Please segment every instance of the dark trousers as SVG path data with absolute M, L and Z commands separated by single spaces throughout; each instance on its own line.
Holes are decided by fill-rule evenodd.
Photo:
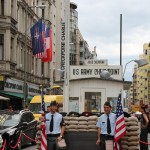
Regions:
M 114 140 L 114 137 L 112 136 L 106 135 L 102 135 L 101 133 L 100 138 L 100 150 L 106 150 L 106 146 L 105 141 L 108 140 Z
M 47 150 L 58 150 L 57 147 L 57 142 L 56 144 L 57 139 L 59 136 L 60 135 L 52 136 L 47 135 Z
M 140 137 L 140 141 L 146 142 L 147 144 L 148 140 L 148 130 L 146 129 L 141 129 Z M 141 143 L 140 144 L 140 150 L 148 150 L 148 145 Z

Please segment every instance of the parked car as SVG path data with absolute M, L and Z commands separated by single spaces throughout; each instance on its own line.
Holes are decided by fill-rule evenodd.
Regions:
M 18 149 L 25 145 L 29 143 L 36 144 L 35 137 L 36 139 L 37 127 L 37 121 L 35 120 L 33 115 L 31 111 L 27 110 L 23 110 L 21 111 L 11 111 L 13 112 L 7 111 L 0 111 L 0 146 L 2 146 L 6 143 L 5 149 Z M 19 139 L 20 136 L 20 141 Z M 35 140 L 30 140 L 33 139 Z M 24 136 L 25 135 L 27 136 Z M 29 137 L 31 138 L 28 138 Z

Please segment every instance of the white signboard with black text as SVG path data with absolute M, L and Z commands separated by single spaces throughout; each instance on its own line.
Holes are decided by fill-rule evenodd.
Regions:
M 75 79 L 90 78 L 100 78 L 100 73 L 105 70 L 106 70 L 110 73 L 110 77 L 113 79 L 120 80 L 122 80 L 122 66 L 115 65 L 107 66 L 93 66 L 87 65 L 89 66 L 70 66 L 70 79 Z

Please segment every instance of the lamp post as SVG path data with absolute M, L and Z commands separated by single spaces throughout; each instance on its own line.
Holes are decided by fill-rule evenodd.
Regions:
M 127 65 L 132 62 L 134 61 L 135 62 L 139 65 L 137 66 L 140 67 L 147 65 L 148 63 L 146 59 L 141 59 L 137 60 L 132 60 L 126 63 L 125 67 L 122 78 L 124 81 L 124 76 L 126 69 Z
M 134 61 L 135 62 L 138 64 L 138 68 L 144 66 L 148 64 L 147 60 L 145 59 L 140 59 L 138 60 L 132 60 L 126 63 L 123 74 L 122 78 L 124 81 L 124 77 L 127 65 L 132 62 Z M 135 95 L 134 90 L 134 82 L 135 74 L 133 74 L 133 105 L 134 103 L 134 93 Z

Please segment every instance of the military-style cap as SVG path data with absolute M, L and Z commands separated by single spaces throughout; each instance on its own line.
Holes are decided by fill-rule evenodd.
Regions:
M 56 101 L 51 101 L 50 106 L 57 106 L 57 105 Z

